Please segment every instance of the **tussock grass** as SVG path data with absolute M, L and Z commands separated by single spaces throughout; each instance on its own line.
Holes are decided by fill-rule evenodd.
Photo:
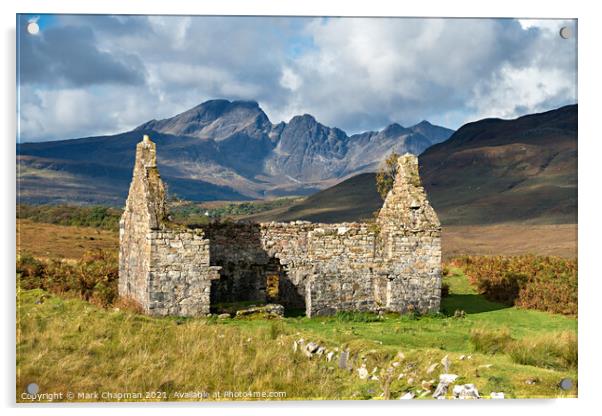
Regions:
M 520 339 L 513 339 L 510 335 L 510 331 L 506 328 L 491 330 L 478 328 L 471 331 L 470 339 L 475 351 L 487 354 L 508 354 L 514 363 L 552 369 L 565 370 L 577 369 L 578 359 L 578 353 L 577 336 L 575 332 L 571 331 L 554 332 Z
M 576 369 L 578 364 L 578 346 L 576 333 L 567 331 L 557 333 L 545 334 L 536 337 L 518 340 L 509 345 L 506 351 L 514 362 L 521 364 L 547 368 L 564 370 L 569 369 Z
M 490 330 L 482 328 L 474 328 L 470 334 L 470 340 L 474 348 L 474 351 L 489 354 L 494 354 L 506 351 L 507 346 L 513 342 L 508 328 L 502 328 L 494 330 Z

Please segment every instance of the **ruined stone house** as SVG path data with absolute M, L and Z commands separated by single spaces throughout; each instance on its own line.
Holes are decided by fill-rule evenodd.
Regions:
M 156 163 L 156 146 L 146 135 L 137 146 L 133 176 L 125 209 L 120 222 L 119 294 L 135 299 L 151 315 L 201 316 L 210 313 L 213 304 L 225 302 L 250 301 L 279 303 L 288 308 L 303 308 L 308 316 L 328 315 L 341 311 L 386 311 L 403 312 L 414 310 L 423 313 L 438 311 L 440 303 L 441 269 L 441 226 L 420 182 L 417 158 L 409 154 L 400 157 L 393 187 L 388 194 L 375 222 L 327 224 L 298 221 L 287 223 L 214 223 L 194 229 L 171 223 L 166 213 L 165 190 Z

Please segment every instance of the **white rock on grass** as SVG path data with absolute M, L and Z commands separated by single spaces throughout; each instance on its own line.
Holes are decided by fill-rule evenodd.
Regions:
M 367 379 L 369 374 L 365 364 L 363 364 L 358 370 L 358 374 L 359 378 L 363 380 Z
M 458 377 L 457 375 L 453 374 L 441 374 L 439 378 L 439 383 L 436 388 L 433 394 L 433 398 L 439 399 L 443 399 L 447 393 L 450 384 L 454 382 Z
M 335 354 L 333 351 L 331 351 L 327 353 L 326 357 L 328 362 L 330 362 L 333 358 Z
M 399 400 L 410 400 L 414 398 L 415 397 L 415 393 L 411 392 L 407 392 L 407 393 L 400 397 Z
M 505 396 L 503 392 L 491 392 L 490 397 L 490 399 L 505 399 Z
M 451 366 L 451 362 L 448 356 L 449 355 L 445 355 L 441 361 L 441 363 L 446 373 L 449 371 L 449 367 Z
M 472 384 L 466 384 L 462 385 L 458 385 L 454 386 L 453 391 L 453 397 L 460 399 L 480 399 L 480 396 L 476 387 Z
M 430 374 L 433 373 L 438 366 L 440 364 L 436 363 L 428 367 L 427 371 L 426 369 L 426 374 Z

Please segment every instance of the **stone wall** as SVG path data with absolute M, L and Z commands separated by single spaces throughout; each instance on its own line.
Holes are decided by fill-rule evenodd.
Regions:
M 146 153 L 154 156 L 154 144 L 146 138 L 138 145 L 136 166 L 125 211 L 121 222 L 120 293 L 135 297 L 148 313 L 159 315 L 201 315 L 209 312 L 212 303 L 241 301 L 278 302 L 289 308 L 304 308 L 308 316 L 328 315 L 341 311 L 405 311 L 433 312 L 439 309 L 441 277 L 440 224 L 420 183 L 416 156 L 406 155 L 399 158 L 397 176 L 375 223 L 322 224 L 299 221 L 288 223 L 216 223 L 194 230 L 179 230 L 165 220 L 163 188 L 153 160 L 145 160 Z M 275 281 L 278 289 L 276 296 L 267 286 Z
M 178 229 L 168 223 L 165 207 L 165 191 L 156 164 L 156 145 L 145 135 L 143 141 L 137 145 L 133 177 L 126 205 L 120 223 L 119 292 L 121 296 L 132 298 L 140 304 L 146 313 L 154 315 L 180 315 L 187 316 L 200 315 L 209 313 L 210 300 L 210 281 L 219 278 L 218 269 L 209 266 L 209 243 L 201 230 Z

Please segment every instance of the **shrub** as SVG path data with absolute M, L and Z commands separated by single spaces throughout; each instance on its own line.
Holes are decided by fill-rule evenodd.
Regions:
M 121 210 L 109 207 L 97 206 L 91 206 L 87 207 L 83 206 L 57 205 L 35 205 L 19 204 L 16 213 L 18 219 L 29 219 L 35 222 L 72 226 L 79 226 L 94 227 L 114 231 L 118 230 Z
M 116 254 L 98 250 L 85 253 L 80 260 L 75 262 L 66 260 L 40 260 L 28 255 L 20 256 L 17 260 L 16 270 L 19 275 L 19 284 L 24 290 L 39 288 L 53 293 L 77 297 L 106 308 L 117 300 L 118 294 L 117 284 L 118 280 L 118 266 Z
M 376 187 L 378 192 L 383 200 L 385 199 L 389 191 L 392 189 L 397 170 L 397 163 L 399 156 L 396 152 L 392 152 L 386 159 L 380 168 L 376 175 Z
M 479 352 L 487 354 L 494 354 L 505 351 L 507 347 L 513 340 L 510 335 L 510 331 L 505 328 L 493 330 L 482 328 L 476 328 L 471 331 L 470 336 L 470 341 L 474 348 L 475 352 Z
M 463 269 L 469 280 L 487 299 L 509 305 L 515 305 L 521 307 L 571 315 L 577 314 L 577 259 L 572 260 L 556 257 L 525 255 L 523 256 L 466 256 L 453 259 L 454 265 Z

